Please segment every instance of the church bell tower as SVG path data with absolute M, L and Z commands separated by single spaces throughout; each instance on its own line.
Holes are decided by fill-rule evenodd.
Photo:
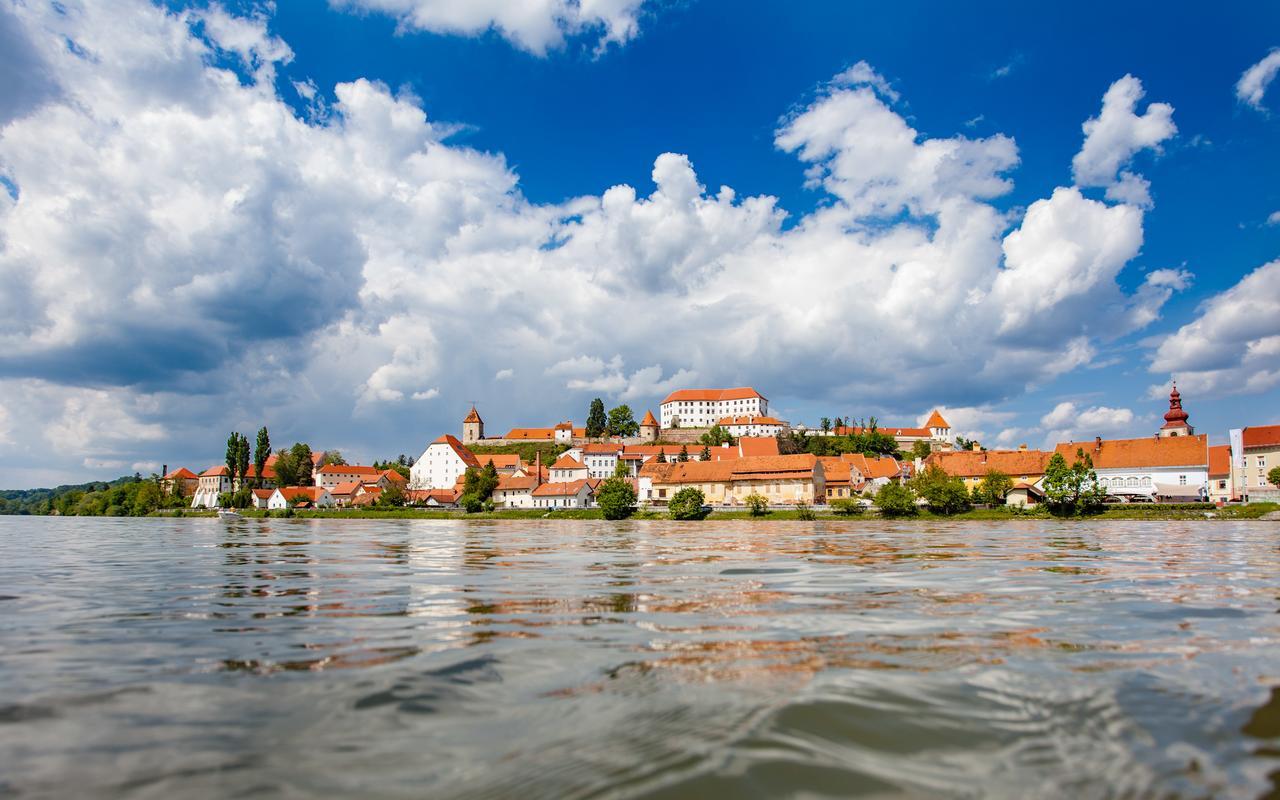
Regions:
M 465 418 L 463 422 L 462 435 L 462 440 L 463 444 L 472 444 L 478 442 L 484 438 L 484 423 L 478 412 L 473 404 L 469 413 Z

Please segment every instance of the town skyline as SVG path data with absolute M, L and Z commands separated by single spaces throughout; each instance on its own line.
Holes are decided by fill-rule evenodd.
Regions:
M 486 417 L 511 427 L 583 420 L 591 398 L 632 405 L 638 417 L 678 386 L 764 386 L 776 416 L 815 427 L 821 416 L 877 417 L 889 424 L 919 424 L 937 407 L 962 434 L 995 448 L 1147 433 L 1175 376 L 1200 429 L 1221 445 L 1232 427 L 1280 423 L 1280 160 L 1276 159 L 1280 8 L 1161 16 L 1092 3 L 1014 15 L 940 7 L 922 27 L 909 10 L 811 6 L 782 10 L 710 0 L 671 7 L 643 0 L 589 8 L 558 2 L 529 15 L 471 9 L 462 17 L 405 3 L 118 3 L 32 3 L 0 9 L 0 239 L 0 337 L 0 487 L 20 489 L 151 472 L 217 455 L 218 431 L 270 428 L 280 442 L 307 441 L 370 461 L 418 449 L 476 401 Z

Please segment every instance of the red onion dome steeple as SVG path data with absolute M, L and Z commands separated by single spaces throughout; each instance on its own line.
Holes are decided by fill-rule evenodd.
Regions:
M 1188 414 L 1183 408 L 1180 394 L 1177 390 L 1175 381 L 1170 395 L 1169 404 L 1169 409 L 1163 417 L 1166 421 L 1165 428 L 1182 427 L 1187 426 Z

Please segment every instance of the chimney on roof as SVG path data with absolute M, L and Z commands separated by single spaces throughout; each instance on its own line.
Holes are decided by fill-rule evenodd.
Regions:
M 1024 443 L 1023 443 L 1018 446 L 1018 451 L 1023 452 L 1027 451 L 1028 447 L 1028 445 Z
M 169 465 L 166 464 L 162 465 L 161 477 L 167 476 L 168 472 L 168 466 Z
M 976 452 L 981 451 L 981 446 L 977 441 L 972 442 L 970 447 L 971 451 Z
M 1095 444 L 1094 448 L 1095 452 L 1101 451 L 1102 447 L 1102 440 L 1100 436 L 1095 436 Z

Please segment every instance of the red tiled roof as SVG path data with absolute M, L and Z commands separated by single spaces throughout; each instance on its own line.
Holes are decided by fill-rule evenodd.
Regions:
M 1218 445 L 1209 447 L 1208 452 L 1208 473 L 1210 477 L 1223 477 L 1230 475 L 1230 466 L 1231 456 L 1230 445 Z
M 949 428 L 951 427 L 936 408 L 931 414 L 923 427 L 929 429 L 936 428 Z
M 651 410 L 647 410 L 645 415 L 640 423 L 640 427 L 658 427 L 658 423 L 652 414 Z
M 437 503 L 446 504 L 456 503 L 457 495 L 454 491 L 445 489 L 427 489 L 425 490 L 410 490 L 406 492 L 406 500 L 411 503 L 424 503 L 428 500 L 434 498 Z
M 349 465 L 342 465 L 328 464 L 316 470 L 317 474 L 342 474 L 365 475 L 380 475 L 381 471 L 371 466 Z
M 687 389 L 674 391 L 663 400 L 662 404 L 681 401 L 713 401 L 736 400 L 760 398 L 764 397 L 751 387 L 738 387 L 727 389 Z
M 225 476 L 229 475 L 229 469 L 224 465 L 221 466 L 211 467 L 201 473 L 200 477 Z
M 183 467 L 172 471 L 163 477 L 166 480 L 189 479 L 196 479 L 198 476 L 187 468 Z
M 463 423 L 482 423 L 482 420 L 473 404 L 469 413 L 464 419 Z
M 537 486 L 540 482 L 532 475 L 508 475 L 499 479 L 496 490 L 506 490 L 510 491 L 531 490 Z
M 265 500 L 268 500 L 273 495 L 275 490 L 271 489 L 253 489 L 252 492 L 255 497 Z
M 593 493 L 600 480 L 587 478 L 567 482 L 553 483 L 544 483 L 533 490 L 531 494 L 536 497 L 555 496 L 567 496 L 576 495 L 585 484 Z
M 879 426 L 874 431 L 894 437 L 930 438 L 933 434 L 926 428 Z M 872 432 L 872 429 L 864 427 L 857 427 L 841 426 L 833 429 L 834 435 L 845 436 Z
M 468 449 L 455 437 L 448 434 L 444 434 L 432 442 L 432 444 L 447 444 L 468 467 L 476 467 L 480 466 L 476 459 L 475 455 Z
M 551 466 L 551 469 L 568 470 L 586 469 L 586 466 L 581 462 L 566 454 L 557 459 Z
M 778 440 L 774 437 L 738 437 L 738 448 L 743 457 L 748 457 L 772 455 L 779 455 Z
M 395 470 L 381 470 L 380 476 L 392 482 L 407 485 L 408 479 L 400 473 Z
M 827 485 L 840 484 L 848 484 L 851 479 L 851 464 L 838 457 L 818 457 L 818 461 L 823 465 L 824 472 Z
M 751 457 L 732 460 L 700 462 L 696 461 L 667 463 L 648 462 L 641 469 L 641 475 L 650 476 L 655 484 L 668 484 L 722 482 L 738 480 L 784 479 L 812 476 L 819 461 L 811 454 Z
M 745 415 L 741 416 L 734 416 L 724 417 L 718 420 L 716 424 L 722 427 L 733 425 L 733 426 L 752 425 L 782 425 L 781 421 L 775 418 L 767 416 L 756 416 Z
M 1101 440 L 1100 446 L 1096 441 L 1086 441 L 1058 444 L 1055 450 L 1063 455 L 1068 464 L 1074 463 L 1078 449 L 1091 456 L 1095 469 L 1128 469 L 1154 467 L 1207 465 L 1207 435 L 1192 436 L 1158 437 L 1116 440 Z
M 898 476 L 903 466 L 897 460 L 890 457 L 871 458 L 859 453 L 844 453 L 839 458 L 848 462 L 861 473 L 864 478 L 870 480 L 878 478 L 890 478 Z
M 283 487 L 275 490 L 281 493 L 285 500 L 291 502 L 299 497 L 304 497 L 310 500 L 318 500 L 327 491 L 320 487 L 308 486 L 310 487 Z
M 1266 426 L 1253 426 L 1244 428 L 1242 432 L 1242 443 L 1244 448 L 1280 446 L 1280 425 L 1270 425 Z
M 948 475 L 973 478 L 985 476 L 989 471 L 994 470 L 1016 478 L 1023 475 L 1043 475 L 1046 466 L 1052 454 L 1046 451 L 1032 450 L 990 450 L 988 451 L 970 451 L 936 452 L 929 455 L 925 460 L 925 464 L 938 464 Z
M 358 491 L 361 487 L 362 483 L 358 481 L 349 481 L 337 485 L 330 490 L 331 494 L 336 495 L 351 495 Z
M 483 467 L 489 463 L 493 463 L 496 469 L 514 469 L 521 465 L 521 459 L 519 454 L 477 454 L 475 457 L 480 467 Z
M 622 452 L 624 448 L 622 444 L 606 442 L 600 443 L 590 443 L 582 446 L 582 450 L 584 454 L 614 454 Z

